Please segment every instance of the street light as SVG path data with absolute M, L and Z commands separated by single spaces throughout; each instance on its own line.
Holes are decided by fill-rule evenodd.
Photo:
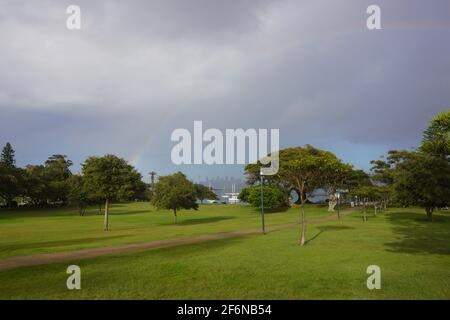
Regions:
M 261 201 L 262 219 L 262 233 L 265 234 L 266 234 L 265 229 L 264 212 L 263 195 L 263 177 L 262 170 L 260 170 L 260 179 L 261 197 Z

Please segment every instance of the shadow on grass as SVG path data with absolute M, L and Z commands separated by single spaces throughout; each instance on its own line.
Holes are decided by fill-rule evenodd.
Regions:
M 305 244 L 307 244 L 312 241 L 318 238 L 323 232 L 334 231 L 340 231 L 344 230 L 355 229 L 354 227 L 344 226 L 336 226 L 331 225 L 327 226 L 318 226 L 315 228 L 319 230 L 319 232 L 317 233 L 312 237 L 306 241 L 305 240 Z
M 34 249 L 32 248 L 40 249 L 50 247 L 62 247 L 66 246 L 84 244 L 104 241 L 121 238 L 128 237 L 128 235 L 119 235 L 115 236 L 102 237 L 92 238 L 83 238 L 64 240 L 47 241 L 41 242 L 33 242 L 13 245 L 9 245 L 0 251 L 8 251 L 24 249 Z
M 39 217 L 81 217 L 79 218 L 94 216 L 103 216 L 105 211 L 99 212 L 99 209 L 88 208 L 88 209 L 83 216 L 80 216 L 77 208 L 45 208 L 23 209 L 13 209 L 9 211 L 0 211 L 0 219 L 18 218 Z M 152 212 L 151 208 L 146 209 L 136 210 L 127 210 L 113 209 L 109 211 L 109 215 L 113 216 L 133 214 L 150 213 Z
M 267 214 L 277 213 L 281 212 L 285 212 L 289 210 L 291 208 L 287 207 L 282 207 L 280 208 L 276 208 L 272 209 L 268 208 L 264 208 L 264 213 Z M 261 214 L 261 208 L 254 208 L 253 212 Z
M 4 218 L 6 219 L 11 218 L 34 217 L 55 217 L 68 216 L 79 215 L 76 208 L 70 208 L 66 207 L 62 208 L 24 208 L 4 209 L 0 210 L 0 219 Z
M 148 209 L 138 210 L 124 211 L 120 211 L 115 212 L 110 210 L 109 215 L 115 216 L 113 215 L 124 215 L 133 214 L 148 213 L 152 212 L 150 208 Z M 101 215 L 105 214 L 103 213 L 103 211 Z M 95 215 L 94 213 L 93 215 Z
M 198 218 L 188 219 L 179 221 L 176 225 L 193 225 L 211 223 L 222 221 L 224 220 L 235 219 L 235 217 L 227 216 L 215 216 L 217 217 Z M 165 223 L 165 225 L 175 225 L 172 223 Z
M 411 212 L 393 212 L 387 215 L 392 227 L 394 233 L 398 236 L 398 240 L 394 242 L 390 242 L 385 244 L 389 249 L 387 250 L 394 252 L 413 253 L 450 254 L 450 216 L 439 214 L 434 214 L 434 221 L 432 222 L 427 219 L 424 211 L 423 213 Z

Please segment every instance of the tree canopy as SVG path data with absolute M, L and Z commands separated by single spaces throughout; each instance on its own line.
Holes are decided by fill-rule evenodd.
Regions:
M 446 157 L 450 157 L 450 110 L 449 110 L 434 117 L 431 122 L 429 126 L 425 131 L 423 135 L 423 139 L 420 147 L 422 151 L 436 156 Z
M 155 185 L 152 191 L 151 203 L 158 208 L 172 210 L 174 217 L 174 223 L 177 224 L 177 212 L 181 209 L 191 209 L 198 210 L 197 197 L 197 191 L 193 183 L 187 179 L 184 173 L 178 172 L 174 174 L 160 177 L 158 182 Z
M 432 221 L 432 213 L 436 207 L 442 207 L 450 205 L 450 167 L 448 161 L 439 157 L 434 157 L 427 154 L 415 152 L 411 152 L 399 163 L 395 173 L 394 188 L 396 200 L 405 206 L 412 205 L 416 205 L 424 207 L 428 218 Z
M 15 159 L 15 152 L 12 146 L 8 141 L 4 147 L 3 146 L 2 152 L 0 158 L 0 162 L 3 166 L 11 168 L 11 167 L 15 167 L 16 162 Z
M 217 200 L 218 198 L 215 192 L 209 188 L 209 187 L 202 184 L 195 184 L 196 194 L 197 199 L 201 201 L 202 204 L 205 199 L 212 200 Z
M 102 157 L 89 157 L 82 166 L 82 170 L 86 185 L 87 190 L 94 196 L 104 199 L 105 203 L 105 208 L 104 231 L 109 230 L 108 219 L 109 202 L 113 200 L 130 200 L 142 187 L 142 175 L 136 171 L 134 167 L 130 165 L 123 159 L 113 155 L 106 155 Z
M 305 195 L 324 185 L 329 175 L 329 171 L 333 168 L 337 161 L 335 155 L 330 152 L 314 148 L 314 147 L 307 145 L 304 147 L 288 148 L 280 151 L 280 164 L 278 176 L 289 185 L 295 187 L 299 192 L 300 198 L 301 224 L 300 246 L 305 244 L 306 222 L 304 209 L 304 205 L 306 200 Z
M 15 166 L 15 152 L 10 143 L 8 142 L 3 148 L 0 158 L 0 195 L 5 201 L 8 208 L 14 207 L 18 205 L 14 200 L 14 198 L 24 193 L 24 187 L 23 170 Z

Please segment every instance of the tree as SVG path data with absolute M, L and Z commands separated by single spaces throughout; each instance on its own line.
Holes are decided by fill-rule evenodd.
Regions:
M 367 221 L 367 209 L 370 204 L 374 204 L 375 214 L 376 216 L 377 212 L 377 202 L 383 200 L 383 195 L 381 187 L 375 186 L 362 186 L 356 189 L 352 190 L 350 194 L 357 197 L 362 204 L 363 210 L 363 221 Z
M 395 173 L 394 186 L 395 196 L 398 201 L 405 206 L 412 205 L 417 205 L 425 208 L 426 213 L 429 220 L 433 220 L 433 212 L 436 207 L 442 207 L 450 205 L 450 166 L 447 160 L 441 157 L 431 156 L 427 154 L 418 152 L 403 153 L 404 158 L 398 165 Z
M 8 167 L 1 163 L 0 164 L 0 197 L 4 199 L 6 203 L 7 208 L 11 208 L 17 206 L 17 204 L 14 200 L 15 197 L 20 196 L 23 192 L 23 170 L 19 168 L 13 167 Z
M 348 177 L 352 170 L 352 166 L 344 163 L 339 159 L 331 154 L 327 154 L 328 159 L 325 163 L 322 169 L 323 173 L 322 182 L 322 186 L 326 191 L 328 195 L 329 203 L 328 201 L 329 206 L 328 211 L 334 211 L 334 209 L 337 204 L 337 199 L 336 195 L 337 189 L 343 187 L 345 178 Z
M 380 209 L 382 208 L 387 209 L 388 204 L 391 200 L 392 196 L 392 187 L 394 182 L 394 178 L 396 167 L 403 157 L 404 151 L 389 150 L 386 161 L 380 159 L 371 161 L 372 166 L 370 170 L 372 173 L 371 178 L 378 186 L 378 190 L 381 197 L 380 203 Z M 377 207 L 375 204 L 375 212 L 377 211 Z
M 84 216 L 85 211 L 91 199 L 89 197 L 89 192 L 86 186 L 83 176 L 79 175 L 74 175 L 69 178 L 68 183 L 69 187 L 68 199 L 71 204 L 75 204 L 77 206 L 80 216 Z
M 450 156 L 450 110 L 449 110 L 434 117 L 431 122 L 429 126 L 425 131 L 423 135 L 423 138 L 420 149 L 424 152 L 432 155 L 447 158 Z
M 15 152 L 10 143 L 8 141 L 4 147 L 3 146 L 2 152 L 0 158 L 0 163 L 2 163 L 5 167 L 10 168 L 15 167 Z
M 1 154 L 0 159 L 0 195 L 5 201 L 8 208 L 18 205 L 14 202 L 14 198 L 22 194 L 23 192 L 23 170 L 15 166 L 15 152 L 12 147 L 8 141 L 4 147 Z
M 368 186 L 372 185 L 372 183 L 368 174 L 362 170 L 351 170 L 348 174 L 344 180 L 344 185 L 351 193 L 351 191 L 359 188 L 364 186 Z
M 380 197 L 379 201 L 380 203 L 379 208 L 382 210 L 386 210 L 388 206 L 388 205 L 391 200 L 393 196 L 393 186 L 391 185 L 380 185 L 382 186 L 377 186 Z
M 151 171 L 150 173 L 149 171 L 150 179 L 150 186 L 152 189 L 155 183 L 155 178 L 157 174 L 155 171 Z
M 273 209 L 281 207 L 285 204 L 285 197 L 283 191 L 279 188 L 271 186 L 263 186 L 263 204 L 265 208 L 269 208 Z M 260 208 L 261 206 L 261 189 L 257 186 L 252 187 L 248 188 L 248 195 L 247 200 L 252 206 Z
M 67 201 L 70 186 L 69 185 L 69 179 L 72 175 L 70 168 L 73 164 L 71 160 L 67 159 L 66 155 L 55 154 L 51 156 L 46 160 L 45 165 L 45 178 L 47 183 L 48 193 L 48 200 L 54 203 L 57 202 L 62 202 L 64 205 Z
M 189 181 L 183 173 L 178 172 L 174 174 L 160 177 L 158 182 L 154 185 L 151 203 L 159 209 L 167 209 L 173 211 L 174 219 L 174 223 L 177 224 L 177 212 L 181 209 L 191 209 L 198 210 L 197 197 L 197 191 L 193 183 Z
M 333 154 L 329 152 L 317 149 L 309 145 L 304 147 L 288 148 L 280 151 L 280 167 L 278 173 L 279 177 L 290 185 L 296 188 L 299 192 L 300 197 L 301 229 L 300 244 L 302 247 L 305 243 L 306 225 L 304 206 L 306 199 L 305 195 L 319 187 L 324 180 L 326 168 L 330 159 L 335 158 Z
M 392 185 L 394 179 L 393 175 L 394 169 L 389 161 L 386 161 L 378 159 L 379 160 L 373 160 L 369 162 L 372 164 L 371 171 L 373 173 L 372 178 L 375 181 L 381 183 L 385 185 Z
M 249 199 L 250 189 L 253 187 L 245 187 L 241 189 L 238 197 L 241 202 L 245 202 L 248 203 L 249 201 L 248 197 Z
M 207 186 L 200 184 L 196 184 L 193 186 L 195 186 L 197 198 L 198 199 L 199 199 L 202 204 L 204 199 L 213 200 L 218 200 L 218 198 L 214 191 L 212 189 Z
M 49 191 L 48 184 L 46 178 L 45 171 L 45 167 L 42 165 L 27 165 L 24 171 L 24 175 L 25 179 L 24 183 L 25 187 L 25 196 L 27 196 L 31 202 L 32 206 L 42 206 L 47 204 L 47 200 L 49 196 Z
M 142 175 L 136 171 L 134 167 L 130 165 L 123 159 L 113 155 L 106 155 L 102 157 L 89 157 L 82 166 L 82 170 L 87 189 L 92 196 L 101 198 L 105 201 L 104 218 L 104 230 L 108 232 L 109 226 L 108 215 L 110 202 L 116 200 L 128 200 L 133 197 L 142 185 Z
M 263 175 L 263 185 L 268 186 L 274 187 L 280 189 L 283 193 L 284 197 L 284 201 L 283 205 L 288 206 L 290 205 L 289 199 L 291 191 L 294 190 L 299 194 L 299 191 L 287 181 L 283 179 L 278 175 Z M 261 167 L 263 167 L 262 163 L 259 160 L 257 163 L 249 164 L 245 166 L 245 170 L 246 184 L 250 186 L 259 186 L 261 182 L 261 174 L 260 176 Z M 239 196 L 239 199 L 244 202 L 248 202 L 247 196 L 245 188 L 243 188 Z

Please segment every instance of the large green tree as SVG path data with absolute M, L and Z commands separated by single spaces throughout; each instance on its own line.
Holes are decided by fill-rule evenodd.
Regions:
M 7 208 L 10 208 L 18 204 L 13 199 L 23 194 L 24 181 L 23 183 L 23 170 L 16 167 L 15 162 L 14 150 L 10 143 L 6 143 L 2 151 L 0 158 L 0 196 L 5 200 Z
M 395 172 L 394 185 L 395 196 L 397 201 L 404 205 L 417 205 L 425 208 L 426 213 L 429 220 L 433 220 L 433 212 L 435 208 L 442 207 L 450 205 L 450 166 L 447 160 L 442 158 L 419 152 L 404 152 L 402 161 L 398 163 L 397 168 Z
M 134 167 L 130 165 L 123 159 L 113 155 L 106 155 L 102 157 L 89 157 L 82 166 L 82 171 L 87 189 L 92 196 L 104 199 L 105 203 L 104 214 L 104 229 L 106 232 L 109 228 L 109 219 L 108 215 L 110 202 L 116 200 L 130 200 L 140 189 L 142 185 L 142 175 L 138 173 Z
M 6 167 L 15 167 L 16 163 L 15 158 L 15 152 L 12 146 L 8 141 L 3 148 L 2 151 L 0 158 L 0 162 Z
M 392 164 L 388 161 L 387 161 L 379 159 L 377 160 L 373 160 L 370 162 L 372 166 L 370 170 L 371 170 L 372 174 L 372 179 L 377 182 L 381 183 L 385 185 L 392 185 L 393 181 L 393 169 Z
M 178 172 L 174 174 L 160 177 L 153 189 L 151 203 L 158 208 L 172 210 L 174 217 L 174 223 L 177 224 L 177 212 L 181 209 L 191 209 L 198 210 L 197 197 L 197 191 L 193 183 L 187 179 L 184 173 Z
M 11 208 L 17 206 L 17 204 L 14 199 L 19 196 L 23 194 L 24 189 L 23 174 L 23 170 L 19 168 L 13 167 L 7 167 L 0 163 L 0 197 L 4 199 L 8 208 Z
M 434 117 L 431 122 L 429 126 L 424 133 L 422 142 L 420 147 L 422 151 L 436 156 L 447 157 L 447 159 L 450 155 L 450 110 L 449 110 Z
M 364 186 L 371 186 L 372 184 L 370 177 L 367 173 L 362 170 L 351 170 L 347 175 L 345 178 L 343 183 L 345 188 L 346 188 L 350 191 L 357 189 Z
M 25 195 L 29 200 L 31 205 L 36 206 L 45 206 L 47 203 L 47 199 L 50 197 L 48 185 L 48 182 L 46 178 L 46 171 L 44 165 L 27 165 L 24 171 L 25 183 Z
M 81 175 L 75 174 L 70 177 L 68 181 L 69 190 L 68 195 L 68 199 L 71 204 L 77 206 L 80 216 L 84 216 L 87 207 L 92 199 L 89 195 L 89 191 L 86 185 L 84 177 Z
M 70 190 L 69 180 L 72 175 L 70 168 L 73 164 L 71 160 L 67 159 L 66 155 L 56 154 L 51 156 L 46 160 L 45 165 L 45 177 L 48 190 L 48 200 L 53 203 L 57 202 L 61 202 L 64 204 L 67 202 L 68 194 Z

